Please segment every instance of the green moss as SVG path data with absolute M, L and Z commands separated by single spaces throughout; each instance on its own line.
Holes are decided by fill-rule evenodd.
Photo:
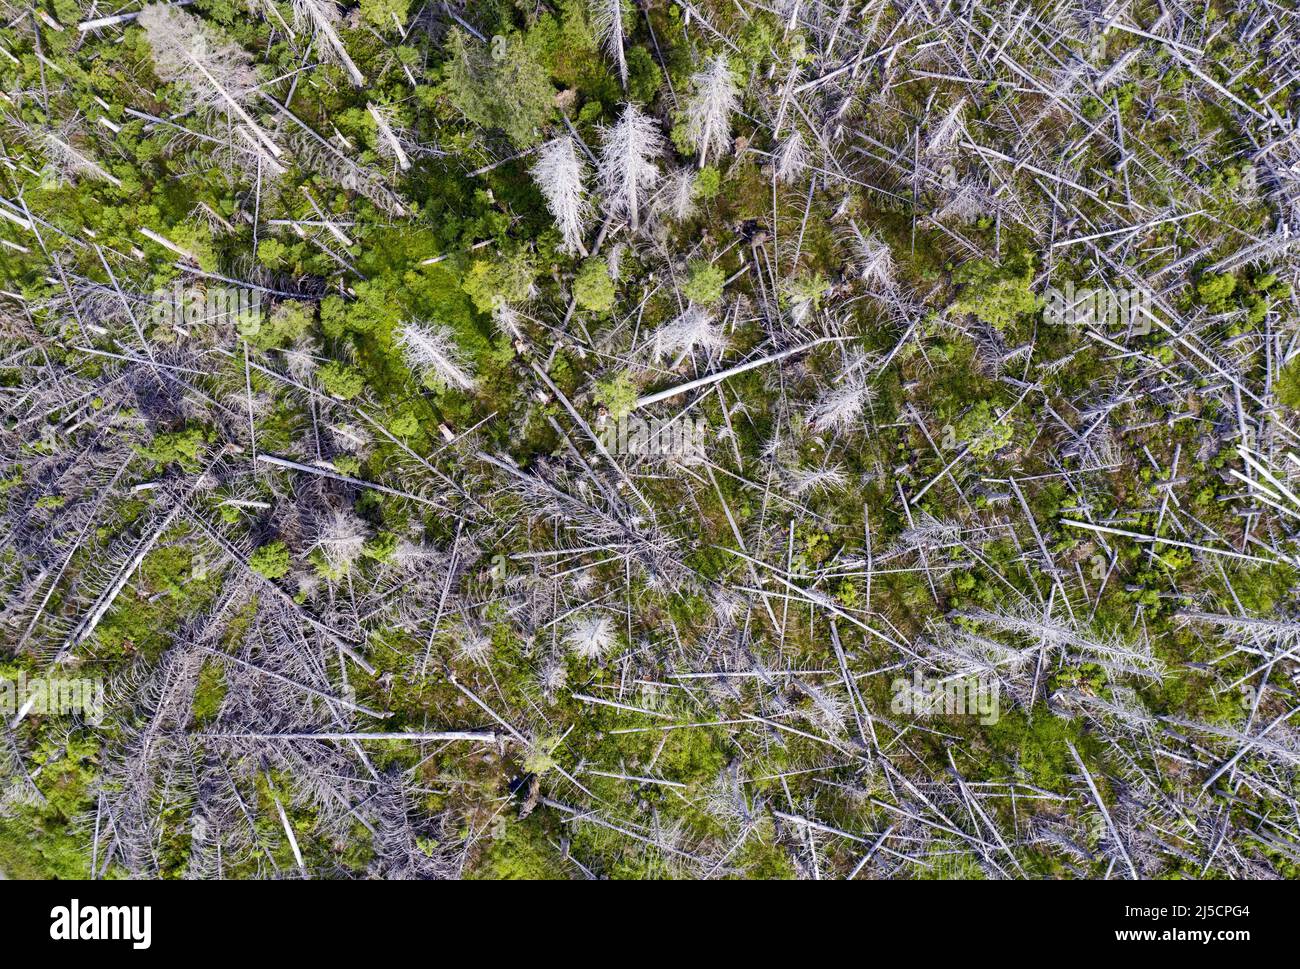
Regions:
M 539 740 L 530 747 L 524 759 L 524 769 L 529 773 L 541 775 L 546 773 L 558 765 L 554 757 L 554 752 L 562 738 L 557 735 Z
M 1300 357 L 1297 357 L 1279 371 L 1275 384 L 1275 391 L 1278 401 L 1290 408 L 1300 411 Z
M 203 665 L 194 693 L 191 708 L 192 721 L 196 727 L 202 727 L 214 721 L 227 692 L 225 672 L 220 660 L 210 659 Z
M 87 879 L 92 872 L 88 841 L 72 826 L 75 819 L 93 810 L 92 786 L 95 782 L 99 756 L 98 745 L 94 737 L 74 734 L 57 747 L 52 740 L 43 740 L 30 759 L 39 769 L 39 786 L 44 802 L 19 807 L 0 819 L 0 869 L 7 877 L 17 879 Z M 110 870 L 110 877 L 116 877 L 116 871 Z
M 158 544 L 143 562 L 142 572 L 150 588 L 166 593 L 175 599 L 186 600 L 208 577 L 208 559 L 202 548 L 196 549 L 191 543 L 177 542 L 173 544 Z
M 289 249 L 280 241 L 272 238 L 265 238 L 258 241 L 257 252 L 258 260 L 266 266 L 273 269 L 282 267 L 288 260 Z
M 494 838 L 470 874 L 475 878 L 498 880 L 547 880 L 555 878 L 563 869 L 563 862 L 557 850 L 550 844 L 538 819 L 534 816 L 522 822 L 510 821 L 505 824 L 504 831 Z
M 1073 742 L 1083 756 L 1092 747 L 1083 733 L 1080 722 L 1062 719 L 1040 709 L 1031 718 L 1018 710 L 1003 710 L 998 720 L 988 727 L 988 739 L 1005 763 L 1018 765 L 1034 782 L 1048 789 L 1057 789 L 1064 779 L 1077 773 L 1078 769 L 1067 744 Z
M 755 834 L 749 839 L 737 855 L 737 866 L 743 873 L 744 878 L 756 880 L 793 880 L 798 876 L 793 863 L 781 846 L 763 840 Z
M 342 400 L 350 400 L 360 395 L 366 386 L 365 377 L 358 368 L 332 359 L 317 370 L 317 378 L 326 392 Z

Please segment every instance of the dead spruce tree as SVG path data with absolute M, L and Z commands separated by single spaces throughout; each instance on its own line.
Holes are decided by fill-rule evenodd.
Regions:
M 592 214 L 592 207 L 586 196 L 586 183 L 588 176 L 588 166 L 583 160 L 571 135 L 562 135 L 550 141 L 543 146 L 532 169 L 532 174 L 543 194 L 568 251 L 576 252 L 585 257 L 588 253 L 583 239 Z
M 685 105 L 687 133 L 698 154 L 698 164 L 701 169 L 708 163 L 711 153 L 717 160 L 730 149 L 731 118 L 739 106 L 740 98 L 726 54 L 720 54 L 713 58 L 707 67 L 693 76 L 691 82 L 695 91 Z
M 650 193 L 660 181 L 661 174 L 656 162 L 666 148 L 655 121 L 630 101 L 624 107 L 618 121 L 613 126 L 602 131 L 602 149 L 600 157 L 599 179 L 603 207 L 611 218 L 625 218 L 633 233 L 639 229 L 642 210 Z
M 624 0 L 591 0 L 592 23 L 598 38 L 615 63 L 619 78 L 626 91 L 628 84 L 628 70 L 624 47 L 625 26 L 624 21 L 625 15 Z

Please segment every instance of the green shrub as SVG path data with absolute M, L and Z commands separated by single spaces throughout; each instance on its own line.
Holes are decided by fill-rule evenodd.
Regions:
M 1275 385 L 1275 391 L 1278 401 L 1291 408 L 1300 410 L 1300 357 L 1297 357 L 1280 370 Z
M 603 258 L 591 257 L 584 262 L 575 277 L 573 287 L 573 294 L 578 306 L 594 312 L 605 313 L 614 307 L 616 295 L 615 285 L 609 274 L 607 263 Z
M 726 276 L 722 269 L 704 260 L 692 260 L 689 276 L 682 292 L 693 302 L 703 306 L 713 305 L 721 301 Z
M 955 429 L 957 440 L 970 445 L 970 453 L 973 457 L 982 458 L 994 454 L 1010 443 L 1013 436 L 1013 430 L 1005 421 L 999 421 L 995 415 L 992 401 L 982 400 L 972 406 L 961 419 Z
M 381 31 L 391 30 L 398 25 L 405 26 L 409 11 L 410 0 L 360 0 L 360 11 L 364 19 Z
M 627 371 L 623 371 L 610 378 L 597 382 L 594 397 L 596 401 L 604 406 L 614 420 L 618 420 L 626 416 L 632 410 L 638 395 L 636 387 Z
M 445 91 L 455 107 L 471 121 L 484 127 L 501 130 L 519 147 L 528 147 L 539 139 L 539 130 L 553 112 L 555 91 L 544 68 L 538 63 L 520 35 L 512 32 L 488 45 L 473 42 L 460 30 L 454 28 L 448 36 L 447 45 L 451 56 L 445 72 Z
M 259 547 L 250 556 L 249 565 L 252 570 L 265 578 L 274 580 L 283 577 L 290 570 L 290 554 L 283 541 L 275 540 Z
M 1220 309 L 1233 294 L 1237 286 L 1237 278 L 1231 272 L 1221 274 L 1207 274 L 1200 279 L 1196 286 L 1197 298 L 1203 304 L 1213 309 Z
M 317 373 L 321 386 L 330 394 L 342 400 L 350 400 L 360 395 L 366 385 L 362 374 L 357 368 L 338 361 L 330 361 L 318 369 Z
M 960 287 L 958 298 L 947 308 L 950 314 L 971 315 L 1001 331 L 1020 318 L 1034 313 L 1039 307 L 1039 301 L 1031 289 L 1033 274 L 1031 265 L 1026 264 L 1022 268 L 998 265 L 983 259 L 973 259 L 959 266 L 953 275 L 953 281 Z
M 269 315 L 261 313 L 244 318 L 239 321 L 238 331 L 242 337 L 259 349 L 266 350 L 289 345 L 306 331 L 314 320 L 314 307 L 310 304 L 292 300 L 287 300 L 277 305 Z
M 531 258 L 526 252 L 519 252 L 497 261 L 479 260 L 474 262 L 462 285 L 463 291 L 469 295 L 475 306 L 482 313 L 491 313 L 500 301 L 507 303 L 520 302 L 528 297 L 536 272 Z
M 146 445 L 139 446 L 137 450 L 143 456 L 161 466 L 174 463 L 189 471 L 199 470 L 198 456 L 213 438 L 212 432 L 200 427 L 191 427 L 181 431 L 159 433 Z
M 693 193 L 696 198 L 707 200 L 715 198 L 719 193 L 721 185 L 721 176 L 719 170 L 712 166 L 706 166 L 697 173 L 693 187 Z

